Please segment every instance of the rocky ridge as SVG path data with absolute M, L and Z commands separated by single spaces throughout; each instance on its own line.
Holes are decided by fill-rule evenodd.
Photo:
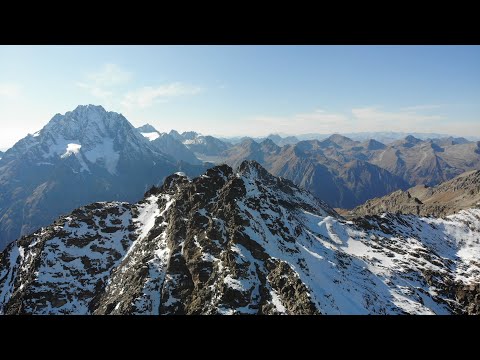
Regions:
M 285 179 L 274 177 L 254 161 L 245 161 L 235 170 L 225 165 L 210 169 L 202 176 L 191 179 L 180 173 L 169 176 L 161 187 L 153 187 L 138 204 L 120 202 L 96 203 L 78 209 L 42 229 L 11 244 L 0 255 L 0 312 L 6 314 L 350 314 L 474 314 L 479 312 L 478 286 L 480 279 L 480 209 L 469 209 L 443 219 L 387 214 L 346 221 L 327 205 Z
M 429 216 L 442 217 L 453 214 L 465 209 L 475 208 L 480 206 L 480 171 L 471 171 L 460 175 L 449 181 L 444 182 L 434 187 L 429 187 L 425 185 L 419 185 L 411 188 L 405 191 L 397 191 L 384 197 L 369 200 L 364 204 L 346 213 L 350 216 L 361 216 L 379 214 L 387 212 L 394 213 L 413 214 L 423 216 Z

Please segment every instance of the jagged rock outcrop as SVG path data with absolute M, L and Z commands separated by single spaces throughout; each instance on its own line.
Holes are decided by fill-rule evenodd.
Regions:
M 274 177 L 254 161 L 245 161 L 235 170 L 225 165 L 210 169 L 204 175 L 191 180 L 180 172 L 167 177 L 163 185 L 149 190 L 142 201 L 134 205 L 116 202 L 91 204 L 60 218 L 50 225 L 9 245 L 0 255 L 0 312 L 6 314 L 352 314 L 423 314 L 478 313 L 479 256 L 480 210 L 472 209 L 443 219 L 421 218 L 411 215 L 386 215 L 361 218 L 351 222 L 344 220 L 327 205 L 287 180 Z

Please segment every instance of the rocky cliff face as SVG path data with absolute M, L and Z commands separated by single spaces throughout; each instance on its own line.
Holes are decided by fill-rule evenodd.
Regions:
M 475 208 L 480 206 L 480 171 L 469 171 L 449 181 L 445 182 L 433 187 L 422 185 L 415 186 L 405 191 L 400 190 L 381 198 L 376 198 L 368 201 L 364 204 L 357 207 L 347 214 L 350 216 L 359 216 L 379 214 L 386 212 L 441 217 L 457 213 L 462 210 L 466 209 Z
M 180 173 L 169 176 L 160 188 L 151 188 L 140 203 L 97 203 L 80 208 L 35 233 L 11 244 L 0 256 L 0 312 L 6 314 L 352 314 L 441 314 L 478 312 L 480 210 L 472 209 L 445 219 L 421 218 L 411 215 L 370 216 L 350 222 L 343 219 L 324 203 L 287 180 L 274 177 L 254 161 L 245 161 L 235 170 L 225 165 L 210 169 L 203 175 L 192 180 Z

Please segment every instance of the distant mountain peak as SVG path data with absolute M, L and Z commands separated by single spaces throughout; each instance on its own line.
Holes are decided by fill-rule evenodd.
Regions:
M 324 148 L 327 147 L 342 148 L 346 146 L 349 147 L 358 144 L 358 142 L 354 141 L 351 139 L 339 134 L 334 134 L 320 142 L 320 146 Z
M 273 140 L 274 142 L 277 141 L 281 141 L 282 139 L 282 137 L 280 135 L 276 134 L 271 134 L 267 136 L 267 139 Z
M 337 133 L 330 136 L 325 140 L 328 140 L 334 142 L 339 145 L 355 144 L 357 142 L 347 137 Z
M 411 148 L 415 146 L 424 142 L 424 141 L 420 139 L 413 136 L 413 135 L 409 135 L 402 139 L 397 141 L 392 144 L 396 144 L 406 148 Z
M 307 152 L 312 151 L 319 151 L 323 144 L 324 146 L 325 144 L 325 140 L 321 141 L 317 140 L 302 140 L 304 141 L 300 141 L 294 145 L 293 144 L 294 149 L 298 154 Z M 339 146 L 334 143 L 333 144 L 335 146 Z
M 260 144 L 260 145 L 265 146 L 270 149 L 279 149 L 280 147 L 270 138 L 265 138 Z
M 192 140 L 199 136 L 200 134 L 194 131 L 187 131 L 189 132 L 184 132 L 180 135 L 182 136 L 184 140 Z
M 457 145 L 466 144 L 470 143 L 470 141 L 462 137 L 458 137 L 448 136 L 450 137 L 434 138 L 430 138 L 429 141 L 436 144 L 440 146 L 446 146 Z
M 148 124 L 146 124 L 142 126 L 137 128 L 137 130 L 143 133 L 151 133 L 155 132 L 160 133 L 153 126 L 147 123 Z
M 418 143 L 422 141 L 422 140 L 417 138 L 412 135 L 407 135 L 409 136 L 406 136 L 404 140 L 411 143 Z
M 250 174 L 253 172 L 258 172 L 264 175 L 269 173 L 256 161 L 254 160 L 244 160 L 240 165 L 238 169 L 241 174 Z
M 257 144 L 258 145 L 259 143 L 253 139 L 248 137 L 244 138 L 243 138 L 240 144 L 242 145 L 240 146 L 249 146 L 253 144 Z
M 370 139 L 365 142 L 365 145 L 364 145 L 367 150 L 378 150 L 385 149 L 386 147 L 386 145 L 374 139 Z
M 181 134 L 175 130 L 171 130 L 168 134 L 175 138 L 175 139 L 179 141 L 183 141 L 183 138 Z
M 328 139 L 333 140 L 351 140 L 351 139 L 345 136 L 338 133 L 335 133 L 331 135 L 328 138 Z

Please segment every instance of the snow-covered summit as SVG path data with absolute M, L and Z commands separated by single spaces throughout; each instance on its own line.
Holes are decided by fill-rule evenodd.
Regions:
M 107 112 L 102 106 L 90 105 L 80 105 L 72 111 L 69 111 L 64 114 L 56 114 L 42 130 L 37 134 L 40 135 L 45 132 L 61 133 L 66 136 L 78 136 L 92 134 L 96 134 L 105 135 L 113 127 L 117 126 L 122 122 L 128 122 L 122 115 L 112 112 Z
M 102 106 L 88 105 L 80 105 L 75 109 L 64 114 L 56 114 L 42 130 L 19 141 L 13 148 L 13 153 L 21 156 L 26 155 L 31 160 L 35 161 L 40 165 L 51 162 L 59 158 L 64 159 L 71 155 L 77 158 L 80 172 L 91 172 L 91 164 L 105 168 L 112 175 L 117 175 L 117 166 L 122 153 L 129 156 L 150 151 L 146 142 L 123 115 L 113 112 L 106 111 Z M 78 151 L 69 151 L 74 148 Z

